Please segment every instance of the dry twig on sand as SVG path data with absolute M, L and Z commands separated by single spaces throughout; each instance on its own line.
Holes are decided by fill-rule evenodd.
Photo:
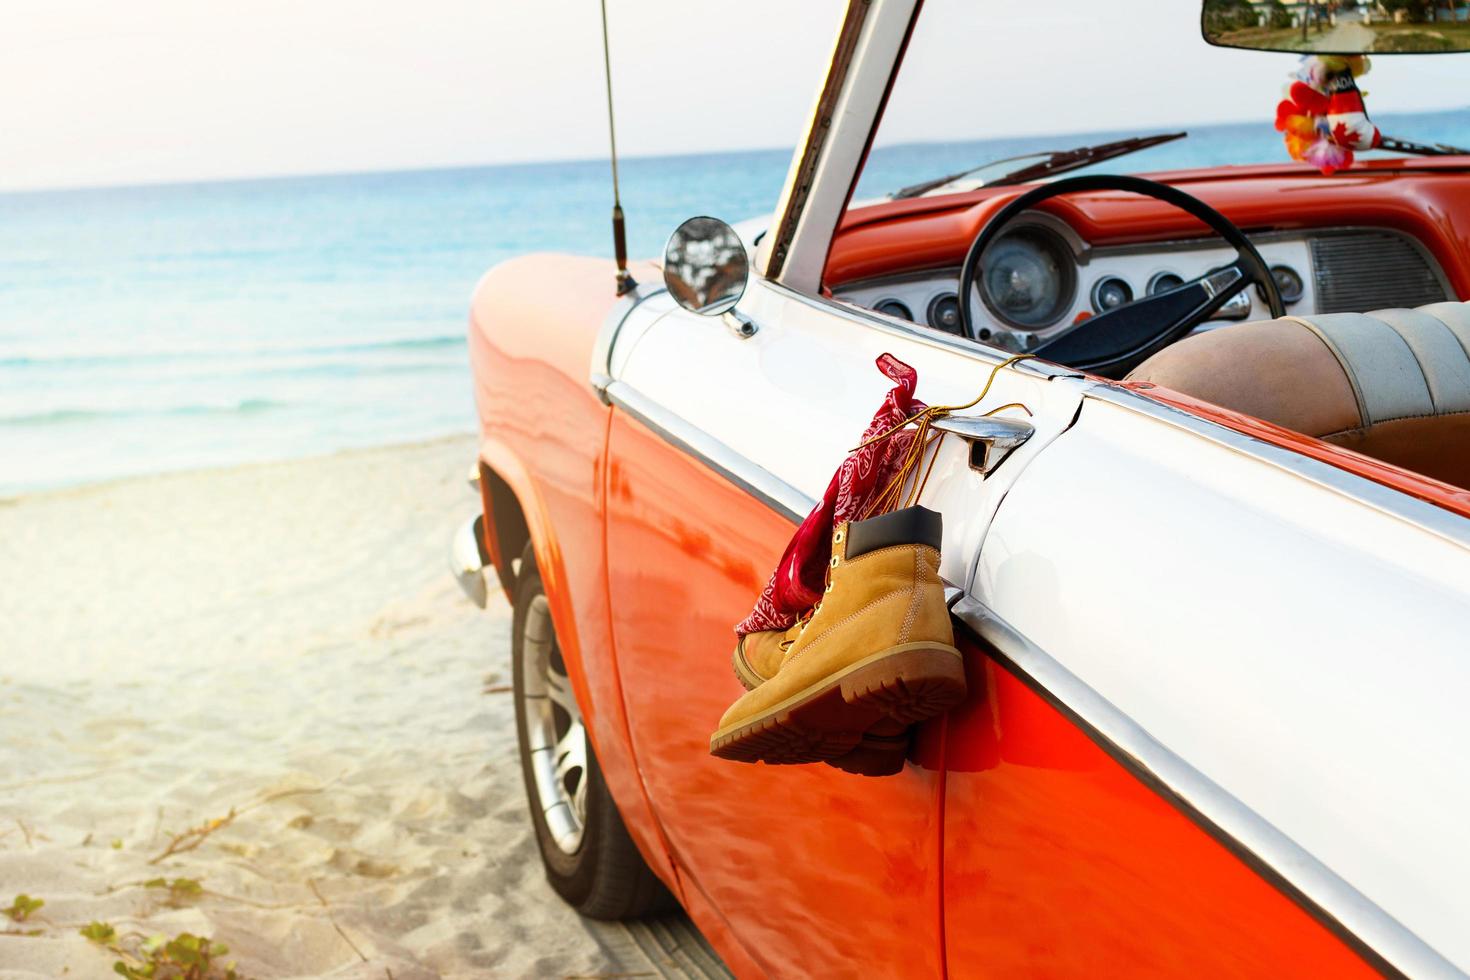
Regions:
M 288 797 L 321 793 L 339 780 L 335 779 L 320 786 L 279 791 L 265 796 L 241 808 L 232 807 L 224 817 L 212 819 L 174 836 L 164 850 L 148 861 L 148 865 L 155 865 L 171 856 L 193 850 L 198 847 L 212 834 L 233 822 L 236 818 L 261 807 Z
M 338 934 L 359 957 L 361 961 L 365 963 L 369 962 L 368 958 L 346 933 L 337 921 L 330 905 L 320 891 L 314 879 L 308 879 L 306 883 L 325 910 L 330 923 Z M 394 980 L 392 970 L 385 968 L 387 980 Z
M 209 835 L 231 823 L 240 814 L 234 807 L 225 817 L 212 819 L 173 837 L 165 850 L 148 861 L 148 865 L 154 865 L 173 855 L 190 851 L 200 846 Z

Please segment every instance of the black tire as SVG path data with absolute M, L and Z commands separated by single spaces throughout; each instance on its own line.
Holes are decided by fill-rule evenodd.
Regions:
M 581 914 L 596 919 L 627 919 L 675 907 L 675 900 L 646 864 L 629 835 L 607 786 L 589 742 L 586 751 L 586 812 L 580 844 L 569 853 L 557 841 L 548 824 L 532 766 L 525 687 L 527 670 L 523 659 L 527 625 L 533 601 L 546 594 L 529 544 L 523 554 L 516 584 L 512 630 L 512 667 L 519 752 L 529 809 L 547 879 L 555 891 Z M 560 657 L 553 631 L 552 641 L 553 656 Z

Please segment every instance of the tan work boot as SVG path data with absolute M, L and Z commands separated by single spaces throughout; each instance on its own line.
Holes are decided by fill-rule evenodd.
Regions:
M 908 727 L 889 720 L 868 731 L 851 751 L 831 759 L 825 760 L 827 764 L 850 773 L 867 776 L 888 776 L 902 771 L 911 740 Z M 774 630 L 741 635 L 732 656 L 732 663 L 735 675 L 748 692 L 777 674 L 787 649 L 800 634 L 800 624 L 786 631 Z
M 711 753 L 722 758 L 783 764 L 833 760 L 857 748 L 868 732 L 891 738 L 906 726 L 947 711 L 965 696 L 965 680 L 937 570 L 942 526 L 940 515 L 918 506 L 872 519 L 845 524 L 836 529 L 826 594 L 799 630 L 775 675 L 734 702 L 711 737 Z

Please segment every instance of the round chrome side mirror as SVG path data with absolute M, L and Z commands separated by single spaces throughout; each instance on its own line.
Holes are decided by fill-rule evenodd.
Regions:
M 749 275 L 749 260 L 743 244 L 733 228 L 716 218 L 701 216 L 685 220 L 671 236 L 665 250 L 663 273 L 666 286 L 678 304 L 685 309 L 702 315 L 717 316 L 732 310 L 745 291 Z

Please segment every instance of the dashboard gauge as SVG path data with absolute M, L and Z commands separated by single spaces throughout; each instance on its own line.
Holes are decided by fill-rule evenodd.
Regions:
M 1108 276 L 1099 280 L 1092 288 L 1091 299 L 1093 309 L 1100 314 L 1116 309 L 1132 301 L 1133 297 L 1132 289 L 1127 282 L 1115 276 Z
M 1022 330 L 1039 330 L 1058 323 L 1071 306 L 1075 292 L 1075 265 L 1070 249 L 1057 233 L 1041 227 L 1025 227 L 1004 235 L 986 250 L 979 279 L 981 296 L 988 309 L 1005 323 Z
M 1147 287 L 1147 295 L 1151 296 L 1171 290 L 1183 284 L 1184 280 L 1181 276 L 1170 272 L 1159 272 L 1150 278 Z
M 909 307 L 899 300 L 893 299 L 883 299 L 872 308 L 877 312 L 908 321 L 913 321 L 913 315 Z
M 930 326 L 946 332 L 959 335 L 962 330 L 960 309 L 957 293 L 943 293 L 931 300 L 927 312 L 927 320 Z
M 1269 268 L 1281 297 L 1283 304 L 1290 305 L 1298 302 L 1304 297 L 1304 283 L 1299 273 L 1289 266 L 1283 265 L 1275 265 Z M 1257 287 L 1263 299 L 1265 298 L 1264 291 Z

